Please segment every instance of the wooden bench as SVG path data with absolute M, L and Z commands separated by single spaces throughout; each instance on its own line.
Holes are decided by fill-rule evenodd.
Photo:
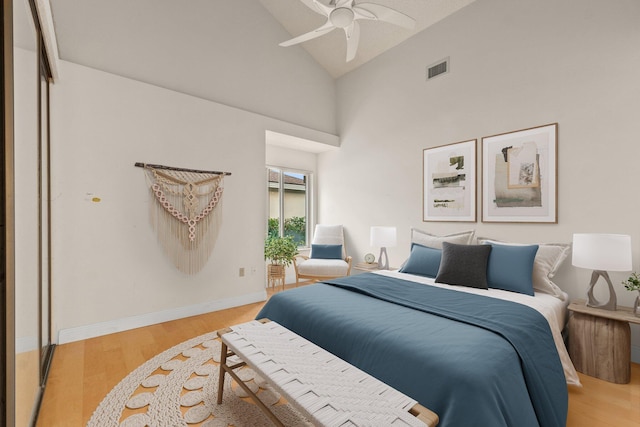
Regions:
M 381 426 L 436 426 L 439 420 L 437 415 L 414 400 L 287 329 L 275 322 L 265 319 L 246 323 L 221 330 L 217 332 L 222 342 L 220 371 L 217 403 L 222 403 L 225 373 L 229 373 L 271 420 L 277 426 L 284 426 L 270 410 L 233 371 L 247 365 L 265 380 L 310 421 L 317 426 L 353 426 L 358 425 Z M 242 360 L 232 365 L 228 365 L 228 358 L 235 355 Z

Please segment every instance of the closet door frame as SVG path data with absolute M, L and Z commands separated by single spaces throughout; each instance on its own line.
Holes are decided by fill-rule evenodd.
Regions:
M 13 166 L 14 150 L 14 135 L 13 120 L 14 116 L 13 83 L 13 0 L 2 0 L 1 12 L 2 24 L 2 89 L 1 94 L 2 98 L 3 134 L 1 159 L 4 167 L 1 186 L 2 198 L 2 237 L 2 270 L 0 274 L 4 279 L 1 285 L 0 296 L 4 314 L 1 320 L 5 338 L 2 344 L 0 356 L 2 364 L 2 373 L 0 379 L 2 381 L 1 418 L 9 426 L 15 425 L 15 304 L 15 249 L 14 245 L 15 237 L 15 221 L 13 197 L 14 181 L 14 170 Z
M 14 80 L 14 17 L 13 0 L 2 0 L 0 18 L 3 43 L 1 47 L 2 66 L 0 100 L 2 107 L 2 144 L 0 148 L 0 158 L 4 171 L 0 185 L 0 238 L 2 242 L 0 272 L 0 304 L 1 308 L 0 327 L 3 331 L 4 339 L 0 341 L 0 391 L 0 424 L 11 426 L 16 424 L 16 328 L 16 308 L 15 223 L 15 134 L 14 121 L 15 115 Z M 50 191 L 51 187 L 50 126 L 50 85 L 52 81 L 52 73 L 35 0 L 27 0 L 35 25 L 35 36 L 37 43 L 38 81 L 33 83 L 37 85 L 37 125 L 38 129 L 37 146 L 38 239 L 37 250 L 38 290 L 37 301 L 39 359 L 38 374 L 40 390 L 33 404 L 33 423 L 36 420 L 53 354 L 51 297 L 52 293 L 51 244 L 51 214 Z

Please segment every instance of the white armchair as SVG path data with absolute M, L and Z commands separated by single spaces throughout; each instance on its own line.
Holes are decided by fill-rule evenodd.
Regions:
M 300 284 L 300 279 L 306 279 L 312 281 L 317 281 L 339 277 L 348 276 L 350 273 L 352 260 L 351 256 L 347 256 L 342 225 L 325 225 L 317 224 L 315 230 L 311 250 L 309 256 L 297 255 L 294 261 L 294 267 L 296 275 L 296 285 Z

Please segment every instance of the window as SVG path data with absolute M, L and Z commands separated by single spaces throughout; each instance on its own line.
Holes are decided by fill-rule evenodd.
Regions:
M 268 166 L 267 170 L 268 192 L 268 236 L 292 236 L 298 246 L 307 246 L 309 231 L 310 206 L 311 194 L 310 188 L 311 172 L 290 170 Z

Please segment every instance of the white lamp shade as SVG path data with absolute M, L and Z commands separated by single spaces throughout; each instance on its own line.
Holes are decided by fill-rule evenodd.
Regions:
M 631 237 L 628 235 L 610 234 L 573 234 L 572 264 L 577 267 L 595 270 L 610 271 L 628 271 L 632 270 L 632 260 Z
M 397 242 L 396 233 L 396 227 L 392 227 L 372 226 L 370 232 L 370 245 L 377 247 L 391 247 L 395 246 Z

